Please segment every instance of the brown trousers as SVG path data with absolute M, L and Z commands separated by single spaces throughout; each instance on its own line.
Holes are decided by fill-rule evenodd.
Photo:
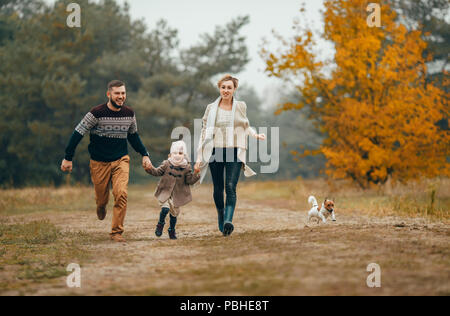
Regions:
M 91 160 L 90 163 L 91 178 L 95 189 L 96 201 L 97 207 L 106 207 L 109 197 L 110 183 L 112 183 L 112 187 L 114 199 L 114 203 L 111 235 L 120 234 L 124 233 L 124 222 L 127 206 L 127 191 L 129 176 L 129 165 L 130 157 L 127 155 L 116 161 L 112 162 L 100 162 Z

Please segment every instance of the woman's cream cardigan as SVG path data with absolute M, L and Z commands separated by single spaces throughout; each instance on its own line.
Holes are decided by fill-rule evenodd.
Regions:
M 243 162 L 243 167 L 245 176 L 250 177 L 257 174 L 246 164 L 246 153 L 248 145 L 248 135 L 256 138 L 258 134 L 250 125 L 247 115 L 247 107 L 245 102 L 233 100 L 232 113 L 233 111 L 232 117 L 234 117 L 233 128 L 234 142 L 234 146 L 238 148 L 238 159 Z M 211 157 L 214 146 L 214 138 L 215 124 L 218 108 L 221 98 L 219 97 L 215 102 L 208 105 L 203 118 L 203 123 L 199 145 L 197 152 L 197 162 L 200 162 L 201 176 L 199 183 L 203 181 L 207 171 L 209 160 Z

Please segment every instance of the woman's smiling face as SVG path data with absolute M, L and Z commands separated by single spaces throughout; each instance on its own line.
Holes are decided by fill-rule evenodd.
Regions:
M 220 94 L 223 100 L 230 100 L 233 96 L 236 89 L 234 86 L 234 85 L 233 81 L 229 80 L 230 81 L 223 81 L 220 85 Z

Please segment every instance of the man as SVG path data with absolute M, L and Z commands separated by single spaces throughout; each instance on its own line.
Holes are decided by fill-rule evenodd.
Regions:
M 109 198 L 109 188 L 111 182 L 114 198 L 114 205 L 112 223 L 111 239 L 117 242 L 126 242 L 122 236 L 124 229 L 124 221 L 127 205 L 127 189 L 129 177 L 129 161 L 127 139 L 135 150 L 143 156 L 142 165 L 146 170 L 152 167 L 149 155 L 137 132 L 136 118 L 133 110 L 129 107 L 124 105 L 126 100 L 126 88 L 123 82 L 115 80 L 108 84 L 107 94 L 108 102 L 93 108 L 82 120 L 76 128 L 65 151 L 65 158 L 62 162 L 61 167 L 62 172 L 72 172 L 72 160 L 77 146 L 85 134 L 90 130 L 90 143 L 88 149 L 91 157 L 90 166 L 91 177 L 95 190 L 97 209 L 97 215 L 100 221 L 106 217 L 106 208 Z

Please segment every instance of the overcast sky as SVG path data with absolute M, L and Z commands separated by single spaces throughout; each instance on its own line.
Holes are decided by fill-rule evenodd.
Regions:
M 307 17 L 317 29 L 322 25 L 322 19 L 319 11 L 323 6 L 323 0 L 193 0 L 189 1 L 183 0 L 129 0 L 131 17 L 137 19 L 144 18 L 150 30 L 154 28 L 157 21 L 163 18 L 168 21 L 169 25 L 178 30 L 181 47 L 185 48 L 198 42 L 200 34 L 207 32 L 212 33 L 217 25 L 224 25 L 237 16 L 250 15 L 250 24 L 243 28 L 242 33 L 246 38 L 251 61 L 243 72 L 237 75 L 242 84 L 253 86 L 266 103 L 272 103 L 271 97 L 275 95 L 281 84 L 278 80 L 269 78 L 264 72 L 264 63 L 259 54 L 263 37 L 271 41 L 274 49 L 278 47 L 277 43 L 272 34 L 272 29 L 285 37 L 293 36 L 293 20 L 300 17 L 301 4 L 305 3 L 308 12 Z M 122 4 L 127 0 L 115 0 Z M 54 0 L 45 0 L 51 4 Z
M 170 25 L 178 30 L 181 47 L 187 47 L 198 42 L 200 34 L 214 31 L 216 25 L 224 25 L 237 16 L 250 15 L 250 23 L 242 29 L 242 34 L 246 37 L 249 54 L 251 60 L 242 73 L 236 74 L 242 84 L 253 86 L 261 97 L 266 99 L 275 94 L 281 84 L 278 80 L 269 78 L 264 72 L 264 63 L 259 55 L 261 42 L 264 37 L 274 43 L 272 48 L 277 48 L 276 41 L 272 35 L 272 30 L 286 37 L 294 34 L 292 29 L 294 18 L 300 18 L 301 3 L 306 4 L 309 19 L 316 25 L 320 27 L 322 20 L 319 11 L 323 7 L 322 0 L 204 0 L 132 0 L 128 2 L 131 8 L 130 12 L 133 18 L 144 18 L 151 30 L 160 18 L 166 19 Z M 126 0 L 118 0 L 120 4 Z M 271 103 L 272 99 L 265 102 Z

